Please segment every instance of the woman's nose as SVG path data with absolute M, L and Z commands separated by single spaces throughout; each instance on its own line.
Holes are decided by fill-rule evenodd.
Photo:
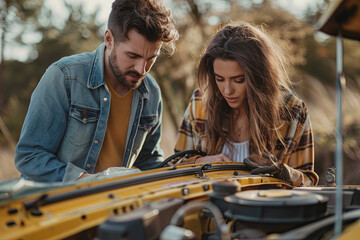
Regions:
M 232 92 L 233 94 L 233 89 L 231 84 L 230 81 L 225 81 L 224 86 L 224 93 L 227 95 L 231 94 Z

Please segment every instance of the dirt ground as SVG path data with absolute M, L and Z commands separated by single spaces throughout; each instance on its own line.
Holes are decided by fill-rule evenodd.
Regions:
M 14 178 L 18 178 L 20 175 L 14 164 L 14 152 L 11 150 L 7 148 L 2 148 L 4 149 L 0 149 L 0 181 L 9 179 Z

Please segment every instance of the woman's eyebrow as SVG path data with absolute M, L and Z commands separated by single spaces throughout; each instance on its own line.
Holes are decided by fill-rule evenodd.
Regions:
M 240 74 L 240 75 L 230 77 L 231 79 L 238 78 L 242 78 L 246 76 L 244 74 Z M 224 77 L 216 73 L 213 74 L 216 76 L 221 78 L 225 78 Z
M 235 78 L 244 78 L 246 76 L 243 74 L 242 74 L 235 76 L 231 77 L 232 79 Z

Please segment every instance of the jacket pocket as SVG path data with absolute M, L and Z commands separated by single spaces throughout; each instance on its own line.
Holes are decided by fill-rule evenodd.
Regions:
M 97 109 L 93 109 L 85 107 L 77 106 L 72 105 L 70 109 L 68 125 L 66 133 L 66 138 L 68 142 L 72 144 L 75 148 L 79 149 L 83 149 L 87 147 L 92 141 L 93 136 L 95 132 L 97 123 L 99 118 L 100 111 Z
M 142 147 L 147 136 L 147 135 L 157 123 L 159 121 L 158 120 L 157 116 L 142 116 L 140 119 L 138 127 L 138 129 L 134 142 L 133 152 L 136 154 L 138 154 Z
M 139 125 L 139 130 L 148 131 L 155 126 L 157 121 L 157 117 L 155 116 L 143 116 L 140 118 Z

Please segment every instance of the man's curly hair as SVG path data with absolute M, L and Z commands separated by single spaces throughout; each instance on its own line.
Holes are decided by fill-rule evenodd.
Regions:
M 121 42 L 128 39 L 127 35 L 130 30 L 135 29 L 140 34 L 146 37 L 146 39 L 152 42 L 162 41 L 163 45 L 162 50 L 165 51 L 171 55 L 175 50 L 175 42 L 179 39 L 179 34 L 175 26 L 171 11 L 164 4 L 161 0 L 115 0 L 112 5 L 112 9 L 108 21 L 108 28 L 113 34 L 115 42 Z

